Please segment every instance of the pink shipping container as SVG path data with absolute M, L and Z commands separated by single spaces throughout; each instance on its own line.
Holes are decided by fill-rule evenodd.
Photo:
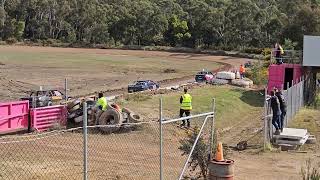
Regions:
M 31 109 L 31 116 L 32 128 L 37 131 L 40 132 L 48 130 L 56 125 L 61 126 L 65 126 L 66 122 L 67 112 L 66 107 L 61 105 L 57 105 L 59 106 L 52 106 L 37 108 Z
M 268 90 L 268 94 L 269 93 L 275 88 L 287 90 L 287 85 L 289 82 L 289 87 L 293 86 L 292 85 L 292 82 L 293 80 L 295 85 L 303 75 L 303 70 L 301 65 L 299 64 L 283 64 L 279 65 L 275 64 L 271 64 L 269 68 Z
M 14 132 L 20 131 L 29 129 L 28 128 L 29 120 L 29 101 L 16 101 L 18 102 L 14 102 L 0 103 L 0 134 L 4 134 Z

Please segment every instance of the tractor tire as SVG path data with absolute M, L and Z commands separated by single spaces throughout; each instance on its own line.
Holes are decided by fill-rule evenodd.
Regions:
M 133 111 L 127 108 L 122 108 L 122 112 L 123 112 L 129 115 L 129 114 L 133 113 Z
M 132 123 L 138 123 L 140 119 L 140 116 L 136 114 L 130 114 L 128 118 L 129 122 Z
M 50 100 L 47 105 L 48 106 L 53 106 L 53 104 Z
M 139 122 L 140 118 L 140 116 L 136 114 L 131 110 L 127 108 L 123 108 L 122 111 L 123 112 L 127 114 L 128 114 L 128 123 L 135 123 Z
M 75 111 L 80 108 L 81 101 L 79 100 L 75 100 L 73 101 L 68 103 L 67 105 L 67 109 L 69 113 L 71 113 Z
M 115 125 L 117 126 L 107 127 L 109 126 L 103 127 L 99 127 L 99 130 L 103 132 L 108 134 L 113 133 L 119 130 L 120 128 L 121 123 L 122 125 L 123 118 L 121 113 L 114 109 L 111 108 L 106 111 L 102 113 L 98 120 L 98 124 L 101 125 Z

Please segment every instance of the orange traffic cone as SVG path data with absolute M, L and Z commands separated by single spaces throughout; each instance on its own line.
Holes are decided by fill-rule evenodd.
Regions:
M 223 152 L 223 147 L 221 142 L 219 142 L 218 145 L 217 149 L 216 154 L 215 160 L 220 162 L 223 161 L 224 161 Z

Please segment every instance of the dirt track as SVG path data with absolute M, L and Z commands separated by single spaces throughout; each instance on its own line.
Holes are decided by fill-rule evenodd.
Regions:
M 9 46 L 1 46 L 0 49 L 0 85 L 0 100 L 14 100 L 26 95 L 26 93 L 32 89 L 38 89 L 40 85 L 46 88 L 52 88 L 63 89 L 65 77 L 69 78 L 69 89 L 72 96 L 84 95 L 100 91 L 104 91 L 110 94 L 125 90 L 126 85 L 138 79 L 151 79 L 160 82 L 162 86 L 174 84 L 183 81 L 192 80 L 195 73 L 203 68 L 214 70 L 223 67 L 231 68 L 232 67 L 236 68 L 248 60 L 246 59 L 198 54 L 146 51 L 120 50 L 87 49 L 39 47 Z M 177 69 L 177 73 L 164 73 L 163 70 L 167 68 Z

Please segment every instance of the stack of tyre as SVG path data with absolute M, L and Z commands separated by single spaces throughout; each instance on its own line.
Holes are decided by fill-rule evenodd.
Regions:
M 110 104 L 112 105 L 109 105 L 107 110 L 102 113 L 98 119 L 98 122 L 99 128 L 102 132 L 107 133 L 113 133 L 118 131 L 125 125 L 129 125 L 129 123 L 135 123 L 139 122 L 140 118 L 140 116 L 134 113 L 134 112 L 127 108 L 123 108 L 121 109 L 118 105 L 114 104 Z

